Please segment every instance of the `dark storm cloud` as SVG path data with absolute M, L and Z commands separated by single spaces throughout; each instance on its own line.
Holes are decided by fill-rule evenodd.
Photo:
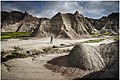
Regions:
M 61 12 L 66 13 L 66 12 L 73 13 L 77 10 L 78 11 L 85 16 L 95 18 L 99 18 L 104 15 L 107 15 L 113 12 L 118 12 L 119 10 L 119 5 L 118 1 L 14 1 L 10 2 L 2 2 L 2 10 L 7 11 L 13 11 L 11 10 L 19 11 L 23 11 L 21 12 L 27 11 L 31 14 L 38 17 L 49 17 L 49 18 L 56 14 L 57 12 Z

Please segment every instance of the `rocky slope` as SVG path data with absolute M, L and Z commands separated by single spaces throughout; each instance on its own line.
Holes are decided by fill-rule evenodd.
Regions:
M 90 24 L 91 22 L 93 26 L 100 31 L 101 35 L 102 34 L 106 32 L 108 32 L 112 35 L 118 34 L 119 30 L 119 13 L 118 12 L 116 13 L 112 13 L 107 16 L 103 16 L 103 17 L 99 19 L 86 18 L 89 22 L 90 20 Z

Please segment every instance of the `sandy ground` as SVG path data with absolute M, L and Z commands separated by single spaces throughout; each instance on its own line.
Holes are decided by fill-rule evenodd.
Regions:
M 76 40 L 62 39 L 55 39 L 54 38 L 53 43 L 48 43 L 50 42 L 50 38 L 44 38 L 40 39 L 36 38 L 37 39 L 34 38 L 32 39 L 27 40 L 13 39 L 9 39 L 6 41 L 2 41 L 1 43 L 2 49 L 6 50 L 10 50 L 13 49 L 14 46 L 18 46 L 16 47 L 20 46 L 19 47 L 27 50 L 34 49 L 40 49 L 44 47 L 52 47 L 53 45 L 58 46 L 61 44 L 64 44 L 69 45 L 73 44 L 77 42 L 81 42 L 89 40 L 93 39 L 92 40 L 96 39 L 100 39 L 101 38 L 96 38 L 82 39 Z M 89 43 L 91 44 L 87 43 L 85 44 L 87 44 L 96 46 L 100 44 L 113 42 L 113 39 L 109 39 L 105 38 L 107 39 L 98 43 Z
M 2 79 L 7 79 L 12 80 L 10 79 L 23 80 L 62 80 L 64 79 L 65 80 L 69 78 L 63 76 L 58 73 L 55 73 L 50 70 L 46 69 L 43 65 L 47 63 L 46 62 L 56 57 L 63 56 L 63 55 L 67 55 L 69 53 L 64 53 L 62 54 L 47 54 L 43 56 L 39 55 L 35 57 L 21 58 L 13 59 L 3 63 L 2 63 L 1 67 L 2 65 Z M 2 51 L 3 49 L 5 50 L 9 50 L 13 49 L 14 46 L 19 46 L 24 49 L 28 50 L 33 49 L 42 49 L 44 47 L 50 47 L 54 45 L 59 46 L 60 44 L 64 44 L 69 45 L 73 44 L 77 42 L 81 42 L 92 39 L 100 39 L 98 38 L 94 38 L 84 39 L 76 40 L 60 39 L 54 39 L 53 43 L 51 45 L 49 42 L 50 39 L 48 38 L 43 38 L 41 39 L 34 39 L 24 40 L 14 39 L 10 39 L 7 41 L 2 41 Z M 85 44 L 96 46 L 100 45 L 100 44 L 113 42 L 113 40 L 108 38 L 105 39 L 105 40 L 98 43 L 87 43 Z M 73 47 L 72 45 L 71 50 Z
M 10 60 L 2 64 L 2 79 L 11 80 L 15 79 L 16 80 L 65 80 L 68 79 L 58 73 L 55 73 L 50 70 L 44 68 L 46 67 L 42 66 L 45 64 L 47 60 L 50 60 L 55 57 L 61 56 L 62 55 L 53 54 L 52 55 L 50 54 L 48 55 L 46 55 L 43 57 L 38 56 L 33 60 L 32 61 L 33 57 L 29 57 L 24 59 L 22 58 Z M 61 54 L 63 55 L 65 54 Z

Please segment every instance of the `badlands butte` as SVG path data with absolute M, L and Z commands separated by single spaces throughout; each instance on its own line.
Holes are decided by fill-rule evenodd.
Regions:
M 55 16 L 50 19 L 46 18 L 38 18 L 34 17 L 27 12 L 24 13 L 16 11 L 6 12 L 2 11 L 1 14 L 2 14 L 1 18 L 2 17 L 1 21 L 2 25 L 2 31 L 7 32 L 30 32 L 31 34 L 31 36 L 38 37 L 46 37 L 51 35 L 52 34 L 53 34 L 55 38 L 64 38 L 77 39 L 82 38 L 91 37 L 91 35 L 96 35 L 101 34 L 106 32 L 110 32 L 111 35 L 116 34 L 118 34 L 119 22 L 119 13 L 113 13 L 107 16 L 108 17 L 103 17 L 99 19 L 93 19 L 85 17 L 77 11 L 73 14 L 69 13 L 64 13 L 58 12 Z
M 1 79 L 6 80 L 44 80 L 68 80 L 75 79 L 79 80 L 84 79 L 119 79 L 119 37 L 118 39 L 119 33 L 119 14 L 118 12 L 109 14 L 108 16 L 104 16 L 99 19 L 94 19 L 86 17 L 84 17 L 81 13 L 77 11 L 74 13 L 66 13 L 58 12 L 56 15 L 49 19 L 50 18 L 40 18 L 34 17 L 27 12 L 11 11 L 12 12 L 1 11 L 1 32 L 4 33 L 16 32 L 29 33 L 30 35 L 26 37 L 14 38 L 5 39 L 1 41 L 1 62 Z M 54 43 L 50 43 L 50 37 L 52 36 L 54 37 L 53 42 Z

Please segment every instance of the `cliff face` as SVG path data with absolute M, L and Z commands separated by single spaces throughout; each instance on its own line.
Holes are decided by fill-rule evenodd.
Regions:
M 89 22 L 90 20 L 90 24 L 91 22 L 93 26 L 100 31 L 101 34 L 106 32 L 110 32 L 112 34 L 118 34 L 119 28 L 119 13 L 113 13 L 111 14 L 106 17 L 105 16 L 99 19 L 94 19 L 86 18 Z

